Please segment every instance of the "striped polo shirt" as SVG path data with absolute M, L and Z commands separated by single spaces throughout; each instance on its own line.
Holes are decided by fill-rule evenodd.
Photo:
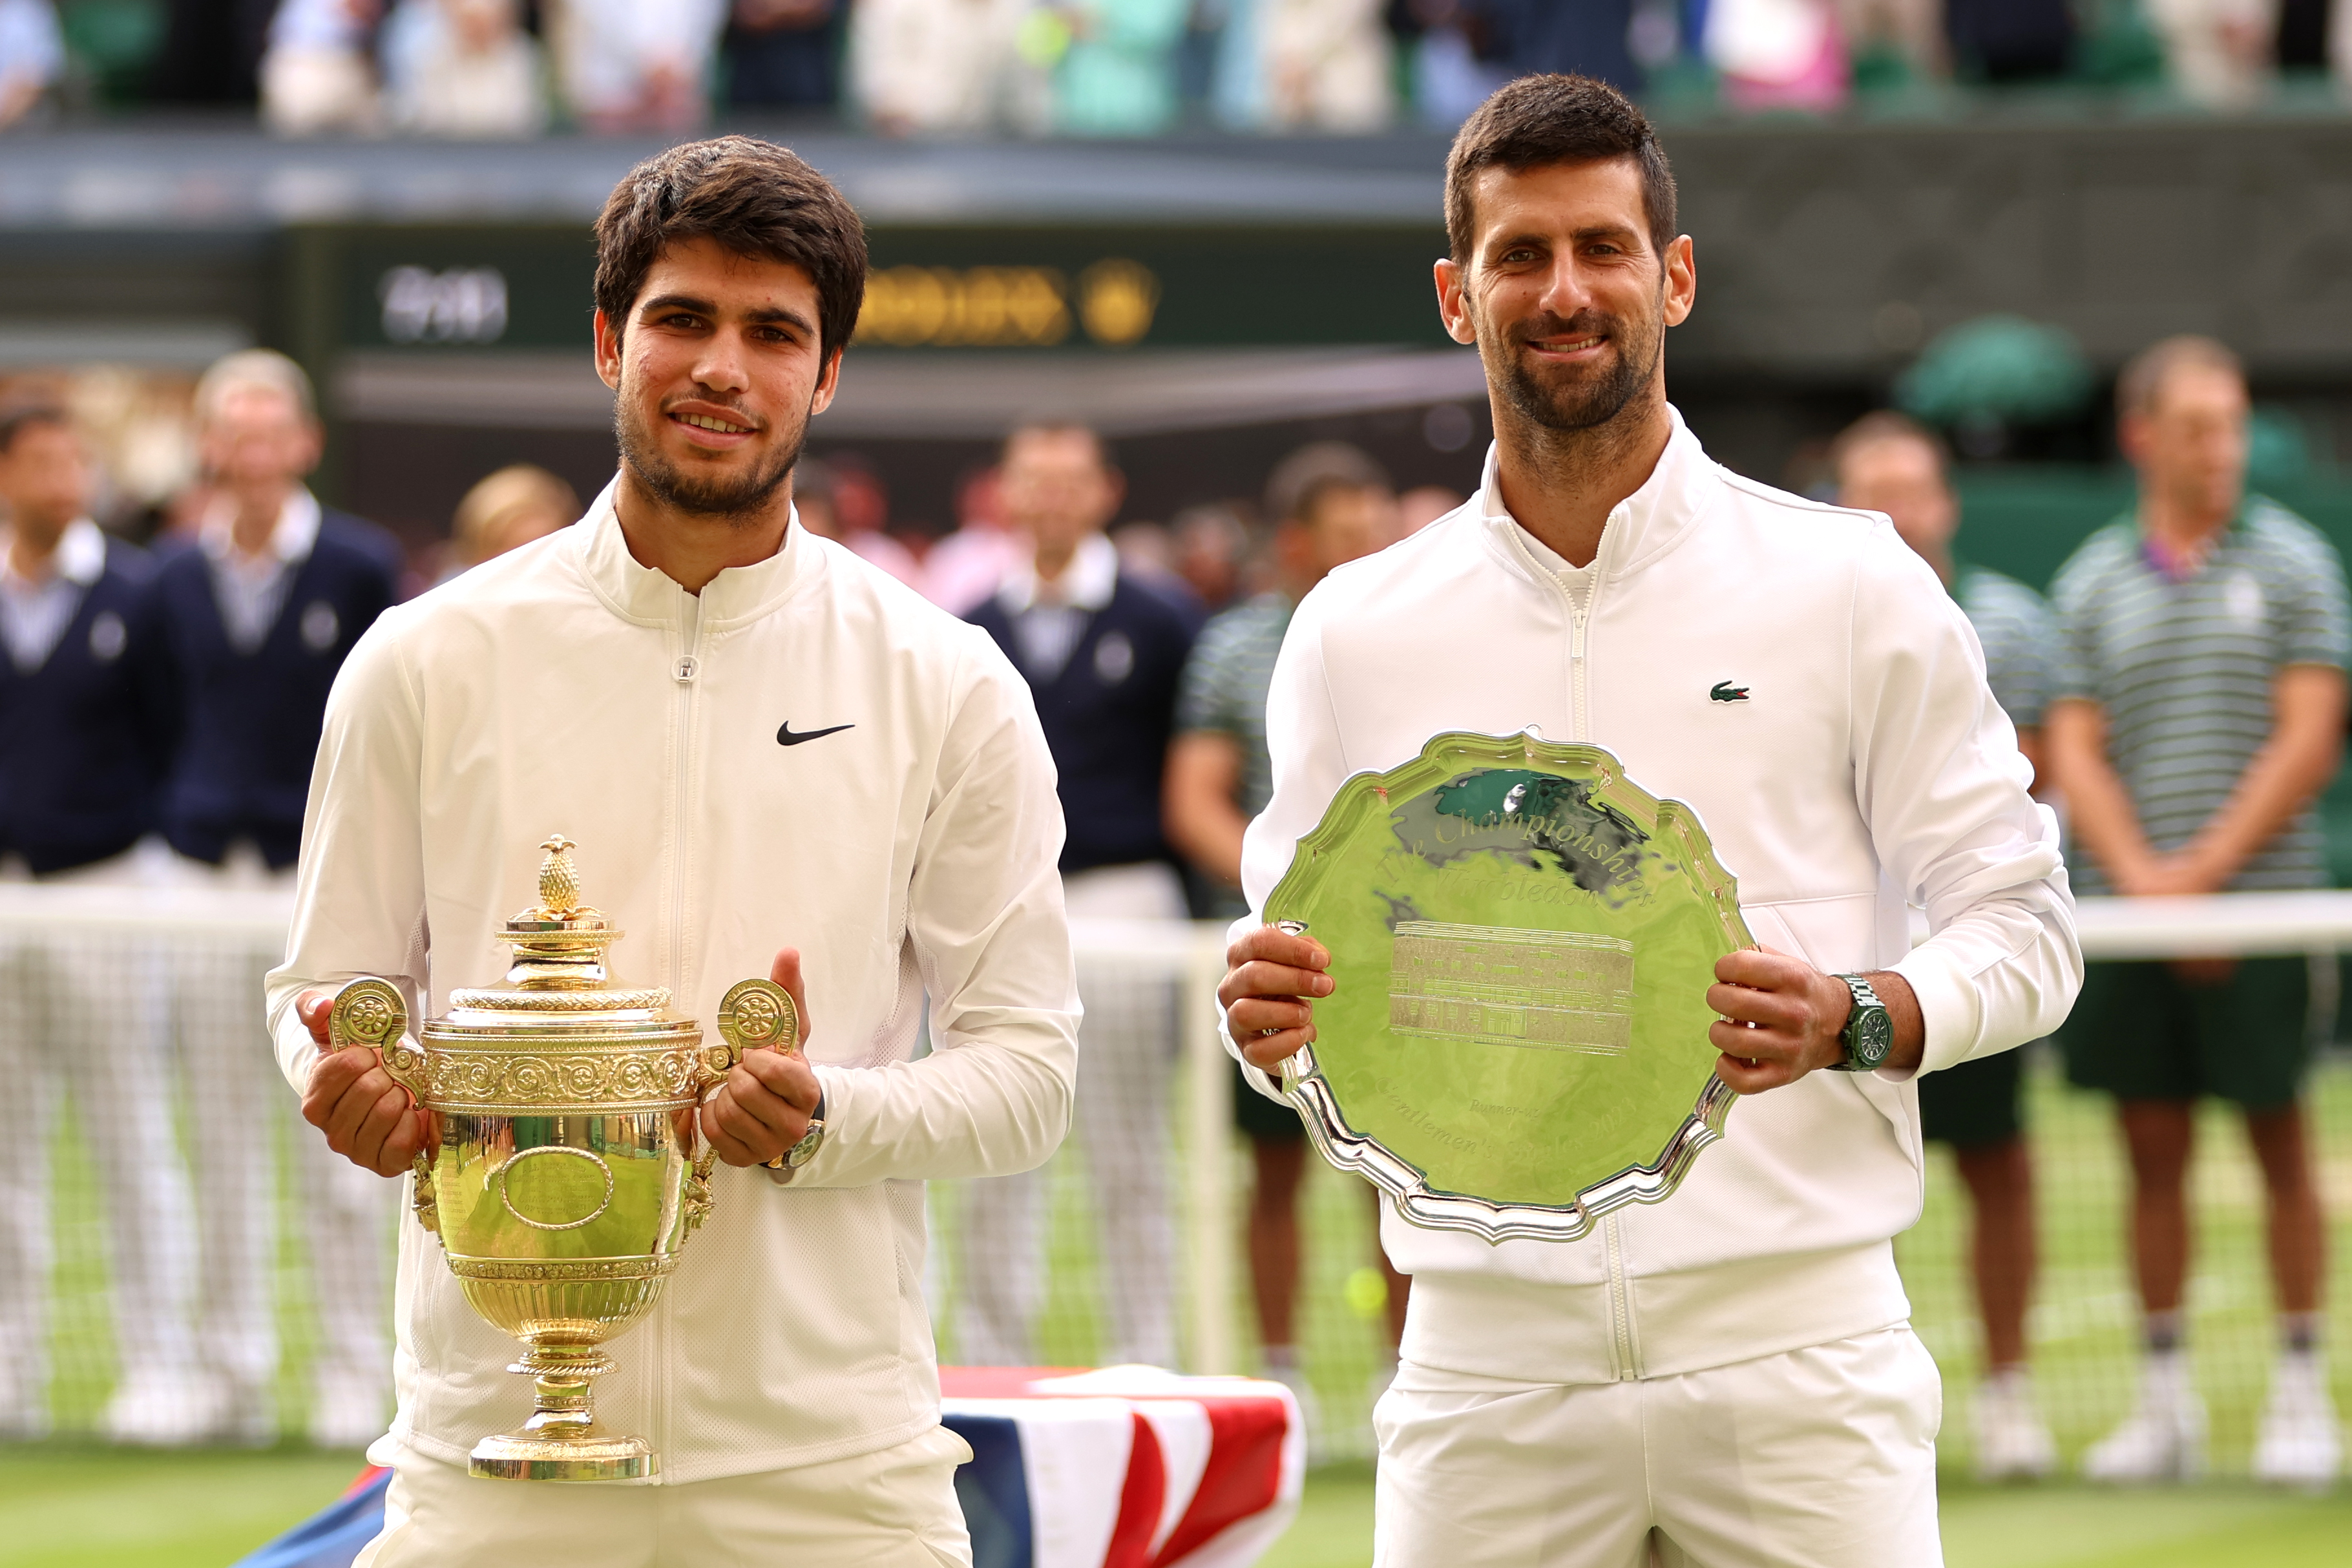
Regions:
M 2303 664 L 2344 667 L 2347 658 L 2347 600 L 2342 563 L 2333 545 L 2312 525 L 2264 497 L 2252 497 L 2196 573 L 2177 582 L 2152 559 L 2136 518 L 2126 516 L 2091 536 L 2062 568 L 2052 587 L 2062 632 L 2055 697 L 2096 701 L 2106 716 L 2108 757 L 2136 805 L 2146 838 L 2159 853 L 2178 850 L 2221 808 L 2272 731 L 2272 685 L 2282 666 Z M 2303 888 L 2324 884 L 2324 851 L 2315 803 L 2248 861 L 2228 885 L 2232 890 Z M 2099 867 L 2088 855 L 2068 857 L 2078 892 L 2111 891 Z
M 2019 730 L 2033 729 L 2042 724 L 2054 679 L 2056 632 L 2048 606 L 2039 594 L 2017 580 L 1986 569 L 1962 564 L 1957 569 L 1951 592 L 1976 632 L 1983 653 L 1990 692 Z

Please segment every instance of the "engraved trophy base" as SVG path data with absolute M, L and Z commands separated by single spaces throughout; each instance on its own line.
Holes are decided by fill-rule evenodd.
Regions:
M 533 1376 L 537 1408 L 520 1430 L 487 1437 L 470 1451 L 468 1473 L 478 1479 L 580 1482 L 647 1480 L 658 1473 L 658 1462 L 648 1442 L 640 1437 L 612 1433 L 597 1424 L 590 1406 L 589 1380 L 614 1364 L 593 1346 L 533 1345 L 508 1370 Z

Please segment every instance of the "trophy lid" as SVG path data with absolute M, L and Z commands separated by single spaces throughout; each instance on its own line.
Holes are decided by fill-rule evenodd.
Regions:
M 593 1020 L 597 1015 L 627 1014 L 640 1020 L 667 1008 L 670 995 L 666 988 L 623 988 L 613 987 L 605 966 L 606 949 L 626 935 L 600 910 L 582 900 L 580 877 L 572 854 L 576 843 L 559 832 L 546 839 L 538 876 L 539 902 L 505 921 L 500 936 L 513 949 L 513 961 L 502 987 L 453 990 L 450 1002 L 458 1012 L 485 1010 L 563 1015 L 567 1025 Z

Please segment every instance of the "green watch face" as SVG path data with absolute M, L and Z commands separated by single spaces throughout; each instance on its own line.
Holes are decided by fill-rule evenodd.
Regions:
M 1867 1005 L 1858 1002 L 1848 1027 L 1848 1040 L 1853 1063 L 1860 1070 L 1876 1070 L 1892 1051 L 1893 1033 L 1891 1016 L 1883 1005 Z

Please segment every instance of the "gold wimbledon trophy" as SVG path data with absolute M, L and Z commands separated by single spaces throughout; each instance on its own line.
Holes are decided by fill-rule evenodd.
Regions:
M 428 1140 L 415 1166 L 415 1210 L 421 1225 L 440 1235 L 448 1264 L 476 1312 L 528 1346 L 511 1370 L 533 1377 L 537 1408 L 520 1430 L 488 1437 L 471 1451 L 470 1473 L 484 1478 L 574 1481 L 641 1479 L 656 1474 L 659 1461 L 646 1440 L 601 1428 L 591 1409 L 591 1379 L 614 1365 L 601 1348 L 652 1308 L 689 1234 L 708 1214 L 713 1151 L 698 1152 L 698 1100 L 751 1048 L 797 1049 L 800 1024 L 790 995 L 768 979 L 744 979 L 726 993 L 716 1025 L 724 1044 L 704 1048 L 698 1025 L 669 1015 L 667 989 L 615 988 L 606 976 L 605 950 L 625 934 L 582 900 L 569 841 L 559 834 L 545 841 L 537 904 L 504 925 L 515 957 L 503 986 L 453 991 L 451 1010 L 410 1041 L 402 994 L 382 978 L 355 978 L 337 993 L 329 1019 L 332 1047 L 377 1046 L 388 1071 L 428 1111 Z

